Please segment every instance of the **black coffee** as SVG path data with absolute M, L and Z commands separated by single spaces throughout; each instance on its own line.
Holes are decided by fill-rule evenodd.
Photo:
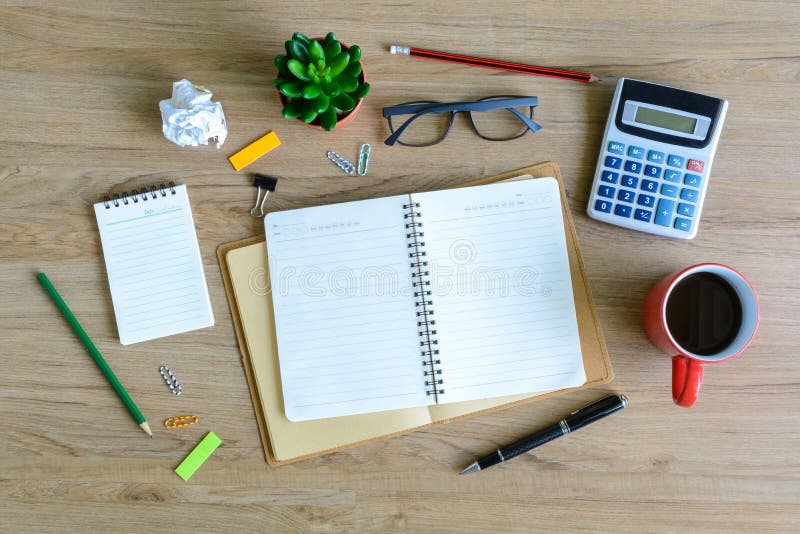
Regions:
M 706 356 L 720 353 L 733 342 L 741 327 L 742 319 L 742 306 L 736 291 L 731 284 L 716 274 L 708 273 L 698 273 L 687 276 L 674 287 L 668 299 L 666 310 L 667 324 L 670 332 L 677 343 L 689 352 Z

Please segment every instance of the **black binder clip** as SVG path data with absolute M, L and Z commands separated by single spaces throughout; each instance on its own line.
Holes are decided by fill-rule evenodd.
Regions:
M 277 178 L 272 177 L 260 174 L 256 174 L 252 185 L 258 188 L 257 199 L 254 207 L 250 211 L 251 216 L 260 218 L 265 216 L 264 205 L 267 199 L 269 192 L 275 191 L 277 183 Z M 262 196 L 262 189 L 263 191 L 263 199 Z

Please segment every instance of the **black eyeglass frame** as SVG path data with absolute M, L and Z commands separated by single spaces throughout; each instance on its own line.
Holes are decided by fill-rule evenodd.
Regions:
M 507 141 L 521 137 L 529 131 L 536 133 L 543 128 L 533 120 L 534 109 L 538 104 L 538 97 L 504 95 L 483 98 L 477 101 L 444 103 L 434 102 L 412 102 L 383 108 L 383 116 L 387 119 L 392 134 L 384 142 L 388 147 L 398 143 L 405 146 L 421 147 L 430 146 L 437 144 L 446 138 L 452 126 L 455 115 L 460 112 L 466 112 L 472 127 L 476 134 L 483 139 L 491 141 Z M 472 116 L 473 111 L 482 112 L 498 110 L 506 109 L 517 117 L 526 125 L 526 129 L 517 135 L 506 138 L 491 138 L 480 133 Z M 447 128 L 439 139 L 429 143 L 419 144 L 404 143 L 398 139 L 406 129 L 416 120 L 421 117 L 433 113 L 450 113 Z M 395 130 L 392 123 L 391 117 L 397 115 L 413 115 Z M 516 107 L 529 107 L 530 113 L 528 118 L 518 111 Z

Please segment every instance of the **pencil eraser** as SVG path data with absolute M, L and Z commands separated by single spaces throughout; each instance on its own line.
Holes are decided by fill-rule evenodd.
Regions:
M 186 457 L 174 471 L 186 482 L 196 472 L 217 448 L 221 444 L 221 440 L 213 432 L 209 432 L 205 436 Z
M 270 132 L 229 157 L 229 161 L 237 172 L 277 147 L 282 143 L 275 132 Z

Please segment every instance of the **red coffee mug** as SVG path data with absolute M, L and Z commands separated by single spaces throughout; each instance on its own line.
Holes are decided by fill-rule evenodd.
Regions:
M 672 384 L 673 401 L 682 407 L 691 407 L 697 400 L 701 386 L 704 365 L 708 363 L 718 363 L 732 358 L 743 352 L 753 339 L 758 328 L 760 314 L 758 298 L 754 289 L 742 274 L 728 266 L 712 263 L 703 263 L 683 269 L 660 280 L 650 291 L 646 298 L 643 310 L 643 319 L 646 332 L 653 344 L 663 352 L 673 357 Z M 741 323 L 730 344 L 713 354 L 707 355 L 693 353 L 677 342 L 670 330 L 667 319 L 667 306 L 673 291 L 678 284 L 692 274 L 709 273 L 718 276 L 728 283 L 735 291 L 741 305 Z

